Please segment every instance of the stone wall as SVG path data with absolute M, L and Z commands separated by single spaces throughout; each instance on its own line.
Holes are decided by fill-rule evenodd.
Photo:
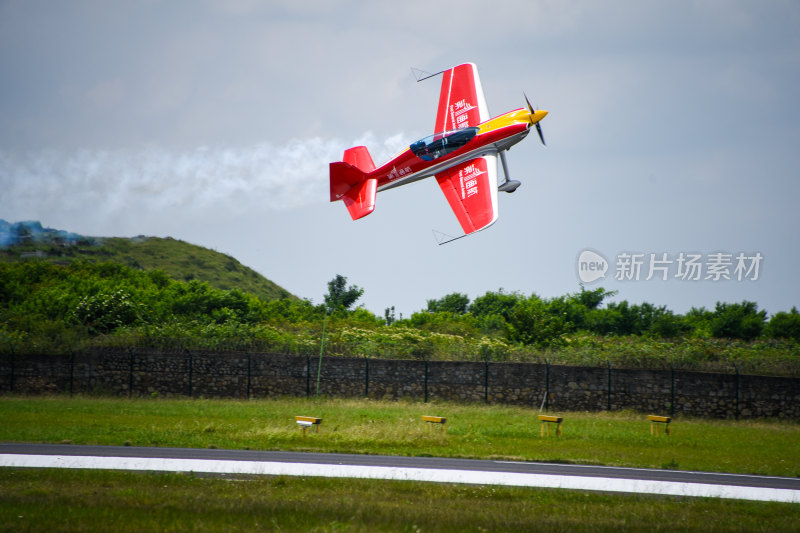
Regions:
M 440 400 L 545 407 L 551 411 L 591 411 L 627 409 L 660 414 L 681 414 L 722 418 L 749 417 L 773 417 L 800 420 L 800 379 L 732 374 L 515 363 L 428 361 L 324 357 L 319 382 L 320 395 L 336 397 L 365 397 L 380 399 Z M 254 398 L 315 395 L 319 358 L 290 355 L 254 353 L 211 353 L 199 351 L 168 353 L 132 349 L 128 350 L 97 350 L 65 356 L 7 355 L 0 358 L 0 392 L 29 393 L 73 393 L 142 396 L 156 395 L 171 396 Z

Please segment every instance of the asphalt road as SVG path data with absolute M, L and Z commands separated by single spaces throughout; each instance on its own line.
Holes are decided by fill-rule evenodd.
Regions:
M 0 443 L 0 466 L 25 467 L 102 468 L 134 470 L 191 471 L 195 472 L 354 477 L 569 488 L 574 489 L 716 497 L 760 500 L 800 502 L 800 478 L 597 466 L 465 459 L 240 450 L 7 443 Z

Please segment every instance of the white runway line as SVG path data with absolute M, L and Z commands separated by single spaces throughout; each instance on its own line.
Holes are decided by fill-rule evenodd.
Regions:
M 251 461 L 154 458 L 13 454 L 0 454 L 0 467 L 96 469 L 233 474 L 278 475 L 378 479 L 535 487 L 699 497 L 712 497 L 749 500 L 800 503 L 800 490 L 743 486 L 581 476 L 417 468 Z

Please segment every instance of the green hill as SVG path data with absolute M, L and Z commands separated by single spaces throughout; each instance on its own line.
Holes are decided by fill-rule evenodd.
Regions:
M 214 288 L 225 290 L 239 289 L 264 299 L 295 298 L 288 291 L 228 255 L 172 238 L 145 237 L 123 238 L 89 237 L 43 227 L 36 221 L 9 223 L 0 218 L 0 262 L 39 260 L 60 264 L 67 264 L 75 260 L 85 260 L 91 262 L 114 262 L 142 270 L 161 270 L 173 279 L 183 281 L 195 280 L 208 282 Z

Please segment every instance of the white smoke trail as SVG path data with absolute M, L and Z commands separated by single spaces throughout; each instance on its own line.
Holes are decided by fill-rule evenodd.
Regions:
M 0 210 L 21 213 L 40 213 L 54 210 L 61 211 L 100 210 L 110 213 L 146 207 L 149 211 L 168 208 L 222 206 L 257 200 L 262 209 L 284 210 L 328 201 L 328 163 L 341 159 L 343 150 L 356 145 L 365 145 L 370 149 L 376 164 L 384 161 L 404 148 L 408 140 L 402 134 L 394 135 L 379 143 L 371 132 L 351 142 L 335 139 L 314 138 L 288 141 L 283 147 L 265 142 L 244 147 L 203 147 L 181 152 L 152 148 L 137 150 L 81 150 L 69 153 L 56 150 L 44 150 L 22 154 L 0 151 Z

